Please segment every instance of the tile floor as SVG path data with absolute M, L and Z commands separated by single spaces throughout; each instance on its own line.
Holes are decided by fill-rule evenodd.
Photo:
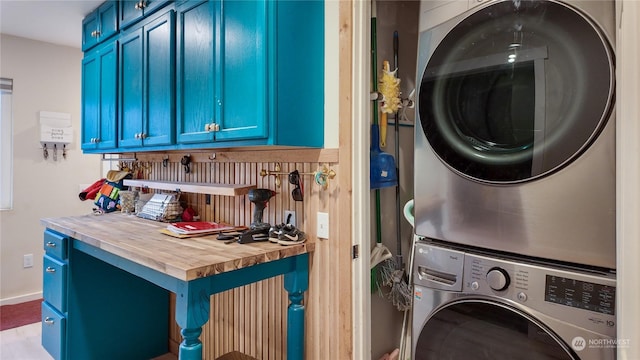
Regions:
M 41 345 L 41 323 L 36 323 L 6 330 L 0 332 L 0 360 L 51 360 L 53 359 L 44 349 Z
M 6 330 L 0 332 L 0 360 L 54 360 L 41 345 L 41 322 Z M 151 360 L 178 360 L 175 355 L 169 353 Z

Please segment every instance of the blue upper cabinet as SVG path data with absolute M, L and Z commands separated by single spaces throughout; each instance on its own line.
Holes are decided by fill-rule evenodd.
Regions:
M 116 148 L 117 106 L 117 66 L 118 60 L 117 49 L 117 42 L 115 41 L 95 48 L 85 54 L 82 64 L 82 125 L 81 146 L 83 150 L 111 150 Z
M 270 123 L 270 132 L 276 134 L 272 140 L 273 144 L 296 146 L 324 147 L 324 75 L 324 45 L 324 1 L 313 0 L 289 1 L 268 1 L 272 6 L 276 6 L 275 22 L 276 43 L 269 47 L 269 60 L 273 65 L 270 69 L 275 72 L 274 77 L 270 78 L 268 84 L 268 93 L 276 94 L 275 107 L 269 110 L 273 119 Z
M 172 1 L 119 1 L 120 31 L 117 48 L 117 124 L 116 133 L 117 147 L 108 152 L 198 149 L 225 147 L 271 145 L 315 147 L 324 147 L 324 0 L 318 0 L 182 0 L 173 2 Z M 86 119 L 99 118 L 91 104 L 87 102 Z M 88 152 L 107 152 L 89 142 L 82 148 Z M 97 133 L 96 125 L 85 120 L 86 133 Z M 103 96 L 87 92 L 86 98 Z M 88 68 L 96 65 L 87 63 L 82 65 Z M 87 78 L 82 83 L 95 81 Z M 95 73 L 84 69 L 87 74 Z
M 268 74 L 270 64 L 267 58 L 267 51 L 269 44 L 269 38 L 267 28 L 269 21 L 269 9 L 271 1 L 227 1 L 223 3 L 222 12 L 221 53 L 221 77 L 222 99 L 219 122 L 220 126 L 216 133 L 216 140 L 221 141 L 243 139 L 267 139 L 269 134 L 267 124 L 271 118 L 268 112 L 269 93 L 267 88 Z
M 169 1 L 165 0 L 119 0 L 120 6 L 119 17 L 120 27 L 124 29 L 125 28 L 139 20 L 151 14 Z
M 168 145 L 173 144 L 175 131 L 175 15 L 174 10 L 169 11 L 126 32 L 120 40 L 120 75 L 119 148 L 129 148 Z
M 219 62 L 217 58 L 219 39 L 219 23 L 217 15 L 220 10 L 220 3 L 211 1 L 186 2 L 177 8 L 177 90 L 176 94 L 177 110 L 177 143 L 185 144 L 213 142 L 219 115 L 216 112 L 220 101 L 219 82 Z
M 118 2 L 115 0 L 108 0 L 84 18 L 82 24 L 82 50 L 85 51 L 89 49 L 118 32 Z
M 205 147 L 267 145 L 322 147 L 324 143 L 324 1 L 285 1 L 253 0 L 249 1 L 229 1 L 183 5 L 178 10 L 178 145 Z

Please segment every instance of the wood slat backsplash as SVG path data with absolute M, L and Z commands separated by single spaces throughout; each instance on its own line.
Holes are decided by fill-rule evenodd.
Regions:
M 281 186 L 276 186 L 276 176 L 260 176 L 262 169 L 274 171 L 276 164 L 281 165 L 281 172 L 287 173 L 296 169 L 301 173 L 312 173 L 326 165 L 341 176 L 337 162 L 302 161 L 298 162 L 260 162 L 204 161 L 202 156 L 196 157 L 187 174 L 176 156 L 171 156 L 165 166 L 158 155 L 149 156 L 137 155 L 144 168 L 144 179 L 180 182 L 243 183 L 274 190 L 278 193 L 269 201 L 262 220 L 276 225 L 285 221 L 284 210 L 296 211 L 297 226 L 307 233 L 309 241 L 316 241 L 316 251 L 311 255 L 309 290 L 305 295 L 306 317 L 306 359 L 323 359 L 334 358 L 339 349 L 334 337 L 340 332 L 337 309 L 340 298 L 331 277 L 340 276 L 334 271 L 338 248 L 330 245 L 330 241 L 316 238 L 316 212 L 322 211 L 330 214 L 330 238 L 334 237 L 340 220 L 331 216 L 336 213 L 338 188 L 336 180 L 330 180 L 326 190 L 314 183 L 313 175 L 302 175 L 304 202 L 295 202 L 290 194 L 295 185 L 289 183 L 286 175 L 280 176 Z M 286 360 L 286 312 L 289 301 L 283 286 L 283 277 L 280 276 L 211 296 L 211 319 L 203 328 L 201 339 L 203 343 L 203 358 L 212 360 L 228 352 L 236 350 L 262 360 Z M 183 193 L 180 198 L 193 207 L 204 221 L 216 221 L 248 226 L 252 220 L 253 206 L 246 195 L 233 197 L 212 195 L 207 205 L 207 195 Z M 170 351 L 177 354 L 180 340 L 180 330 L 174 320 L 175 298 L 171 298 Z M 286 153 L 296 150 L 284 150 L 276 153 L 276 158 L 286 158 Z M 300 160 L 300 154 L 291 153 L 293 159 Z M 315 159 L 322 157 L 310 156 Z

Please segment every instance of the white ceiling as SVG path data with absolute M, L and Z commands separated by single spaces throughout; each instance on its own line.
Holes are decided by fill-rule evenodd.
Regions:
M 105 0 L 40 0 L 36 1 L 28 0 L 0 0 L 0 33 L 7 34 L 62 45 L 80 48 L 81 44 L 82 19 L 89 13 L 100 5 Z

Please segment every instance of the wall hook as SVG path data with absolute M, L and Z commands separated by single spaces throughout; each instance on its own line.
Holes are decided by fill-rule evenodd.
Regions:
M 208 156 L 208 158 L 211 162 L 212 161 L 216 159 L 216 153 L 212 153 L 212 154 Z
M 44 144 L 43 145 L 43 155 L 44 159 L 48 159 L 48 155 L 49 155 L 46 143 Z
M 190 173 L 190 167 L 191 161 L 190 154 L 188 154 L 182 157 L 184 158 L 181 159 L 181 163 L 184 167 L 184 170 L 186 174 Z
M 276 163 L 274 171 L 267 170 L 263 169 L 261 170 L 260 174 L 262 177 L 269 176 L 274 176 L 275 178 L 276 187 L 280 187 L 281 183 L 281 181 L 278 175 L 282 175 L 281 171 L 281 167 L 280 163 Z
M 336 176 L 336 172 L 332 169 L 328 168 L 328 165 L 323 165 L 323 167 L 315 172 L 311 173 L 297 173 L 300 175 L 309 175 L 314 177 L 314 182 L 319 185 L 326 190 L 328 186 L 328 180 L 332 179 Z M 282 172 L 281 167 L 279 163 L 277 163 L 273 171 L 262 169 L 260 173 L 262 177 L 271 175 L 275 177 L 276 182 L 276 186 L 279 187 L 281 183 L 279 175 L 285 175 L 289 176 L 291 173 Z
M 169 161 L 169 156 L 165 156 L 162 161 L 162 165 L 165 169 L 168 165 Z

